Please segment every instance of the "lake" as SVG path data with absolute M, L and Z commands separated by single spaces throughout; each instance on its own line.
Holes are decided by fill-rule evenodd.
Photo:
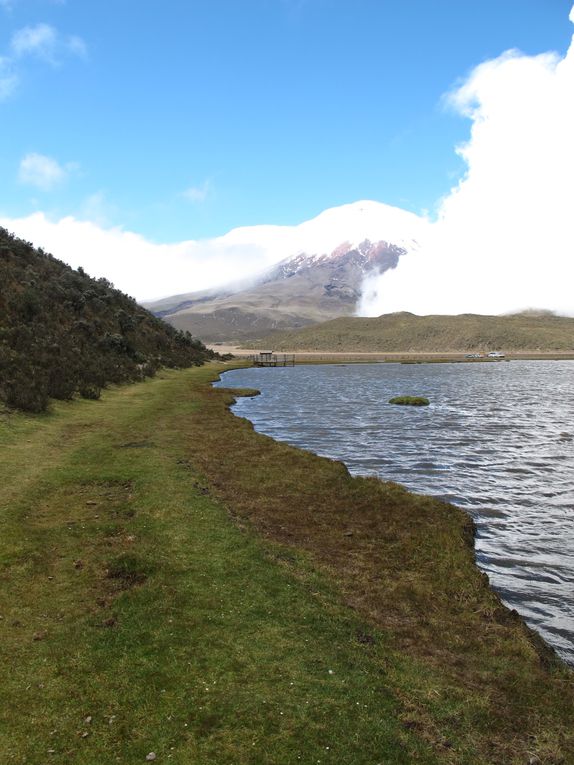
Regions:
M 474 518 L 477 527 L 476 560 L 506 604 L 518 611 L 567 662 L 574 664 L 574 361 L 513 361 L 505 362 L 450 364 L 371 364 L 304 366 L 285 368 L 232 370 L 224 375 L 219 387 L 257 387 L 263 395 L 239 400 L 232 411 L 250 420 L 257 431 L 316 453 L 343 461 L 354 475 L 374 475 L 403 484 L 411 490 L 436 496 L 462 507 Z M 392 406 L 387 401 L 395 395 L 426 396 L 432 403 L 427 407 Z

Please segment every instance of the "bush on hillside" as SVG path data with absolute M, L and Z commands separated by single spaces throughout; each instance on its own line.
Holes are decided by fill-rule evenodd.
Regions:
M 7 406 L 34 412 L 45 411 L 50 398 L 66 400 L 78 393 L 86 398 L 96 399 L 107 384 L 141 380 L 154 374 L 161 367 L 186 367 L 203 363 L 216 355 L 188 333 L 182 333 L 146 311 L 130 297 L 115 289 L 107 279 L 91 279 L 82 269 L 74 270 L 50 255 L 0 228 L 0 398 Z

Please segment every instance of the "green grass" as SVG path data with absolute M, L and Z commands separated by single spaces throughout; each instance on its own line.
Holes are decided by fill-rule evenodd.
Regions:
M 389 399 L 389 404 L 401 405 L 418 406 L 426 406 L 430 404 L 430 400 L 424 397 L 410 396 L 397 396 Z
M 253 345 L 257 347 L 270 347 L 279 352 L 287 351 L 342 352 L 351 354 L 359 352 L 404 353 L 487 352 L 491 351 L 528 352 L 539 355 L 550 352 L 574 356 L 574 318 L 528 312 L 503 316 L 488 316 L 469 314 L 454 316 L 431 315 L 419 317 L 406 311 L 369 318 L 361 317 L 343 317 L 295 330 L 277 332 Z
M 1 426 L 0 649 L 2 655 L 0 717 L 0 762 L 5 763 L 139 763 L 153 750 L 158 760 L 182 763 L 323 763 L 436 762 L 428 746 L 398 721 L 397 700 L 375 658 L 381 650 L 376 631 L 339 603 L 329 584 L 311 569 L 305 557 L 259 539 L 235 526 L 190 459 L 182 435 L 193 438 L 198 401 L 189 393 L 189 379 L 200 374 L 204 382 L 213 373 L 198 370 L 108 392 L 103 401 L 56 405 L 50 416 L 6 416 Z
M 374 479 L 351 479 L 344 466 L 266 439 L 226 410 L 233 396 L 210 385 L 220 365 L 164 374 L 148 382 L 107 391 L 101 401 L 59 402 L 47 416 L 3 415 L 0 426 L 0 688 L 0 762 L 5 763 L 140 763 L 153 750 L 158 760 L 184 765 L 326 763 L 357 765 L 417 763 L 523 764 L 536 753 L 544 763 L 574 763 L 573 678 L 491 592 L 473 563 L 470 520 L 454 508 Z

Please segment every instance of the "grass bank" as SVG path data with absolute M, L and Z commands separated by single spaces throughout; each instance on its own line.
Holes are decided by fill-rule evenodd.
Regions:
M 106 392 L 102 400 L 58 403 L 49 415 L 0 417 L 0 652 L 0 761 L 8 763 L 139 763 L 152 751 L 158 760 L 187 764 L 392 763 L 574 763 L 573 677 L 495 597 L 473 564 L 471 523 L 461 511 L 373 479 L 352 479 L 342 465 L 271 441 L 228 412 L 231 393 L 209 387 L 222 365 L 177 372 L 163 372 L 155 380 Z
M 365 352 L 378 352 L 385 353 L 407 351 L 424 353 L 503 351 L 507 354 L 518 351 L 544 355 L 544 351 L 572 356 L 574 349 L 572 339 L 574 319 L 545 312 L 526 312 L 503 316 L 489 316 L 472 314 L 419 316 L 406 312 L 401 312 L 373 317 L 343 317 L 293 330 L 276 332 L 261 340 L 256 346 L 283 352 L 304 351 L 326 352 L 337 351 L 350 353 Z
M 286 354 L 294 356 L 296 365 L 301 364 L 310 365 L 330 364 L 389 363 L 417 364 L 424 363 L 468 363 L 472 364 L 495 363 L 513 360 L 574 360 L 574 352 L 546 351 L 533 352 L 529 351 L 513 351 L 508 353 L 504 359 L 483 356 L 479 358 L 468 358 L 466 352 L 450 352 L 444 351 L 427 353 L 411 351 L 383 352 L 346 352 L 333 350 L 319 351 L 312 351 L 286 350 Z M 248 360 L 254 355 L 259 354 L 258 350 L 222 344 L 210 346 L 219 353 L 230 353 L 239 360 Z M 274 347 L 271 342 L 269 347 Z

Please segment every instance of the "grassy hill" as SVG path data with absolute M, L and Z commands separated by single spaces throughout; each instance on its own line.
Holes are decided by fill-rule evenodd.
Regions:
M 275 333 L 264 340 L 261 345 L 281 351 L 288 351 L 405 352 L 486 352 L 494 350 L 509 351 L 574 351 L 574 318 L 563 317 L 544 312 L 529 312 L 504 316 L 487 316 L 468 314 L 453 316 L 419 316 L 403 312 L 372 318 L 341 318 L 295 331 Z
M 70 399 L 77 393 L 88 398 L 98 398 L 101 389 L 109 384 L 140 380 L 154 374 L 159 367 L 186 367 L 201 363 L 215 355 L 187 333 L 180 332 L 142 308 L 131 298 L 117 290 L 105 279 L 92 279 L 80 269 L 76 271 L 51 256 L 0 228 L 0 400 L 13 407 L 31 411 L 41 411 L 46 408 L 49 398 Z

